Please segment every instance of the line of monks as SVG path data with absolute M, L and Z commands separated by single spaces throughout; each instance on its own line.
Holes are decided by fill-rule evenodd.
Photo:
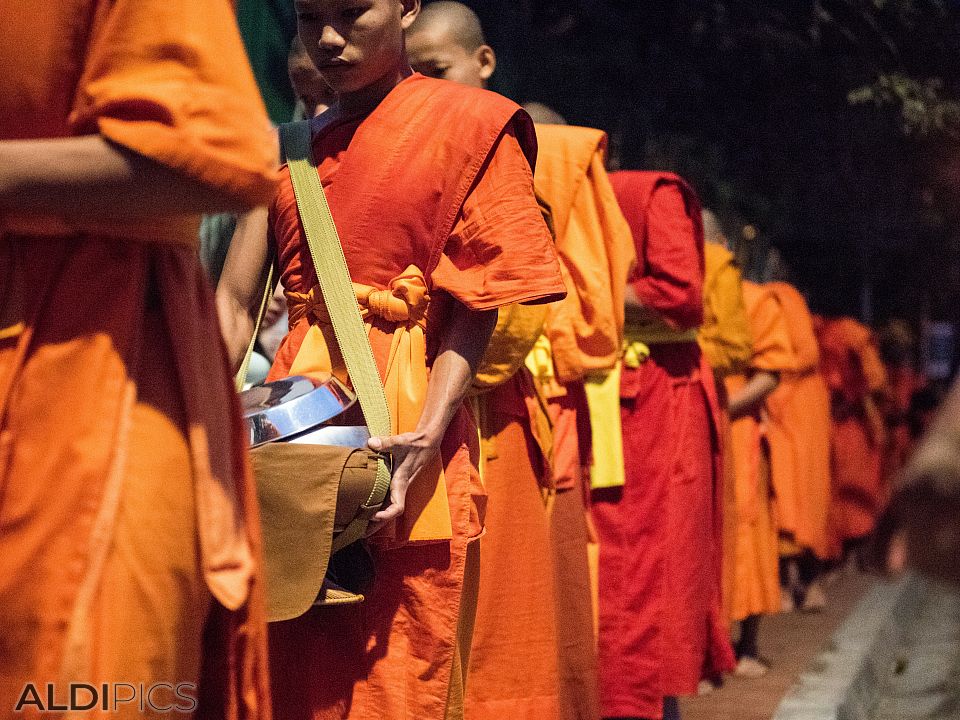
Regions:
M 497 62 L 472 11 L 459 3 L 409 0 L 296 0 L 300 41 L 292 75 L 312 119 L 312 152 L 334 217 L 390 405 L 394 435 L 371 441 L 396 459 L 392 495 L 368 541 L 378 572 L 366 602 L 266 625 L 256 498 L 231 381 L 253 332 L 266 267 L 276 258 L 290 322 L 267 376 L 346 374 L 317 282 L 287 168 L 276 174 L 276 145 L 243 54 L 229 0 L 83 0 L 44 3 L 29 14 L 1 4 L 0 157 L 0 718 L 39 715 L 36 703 L 12 713 L 26 683 L 196 682 L 200 718 L 496 720 L 679 717 L 677 701 L 732 671 L 759 675 L 758 617 L 782 610 L 782 584 L 808 606 L 816 567 L 869 535 L 885 502 L 887 376 L 868 330 L 851 319 L 814 319 L 793 286 L 744 282 L 716 224 L 685 180 L 666 172 L 606 172 L 606 135 L 484 90 Z M 212 296 L 194 248 L 199 213 L 244 210 Z M 730 621 L 742 621 L 735 653 Z M 124 706 L 120 717 L 151 714 Z

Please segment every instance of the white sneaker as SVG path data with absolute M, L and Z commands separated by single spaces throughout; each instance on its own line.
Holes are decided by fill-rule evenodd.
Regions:
M 769 664 L 757 658 L 746 656 L 740 658 L 734 671 L 734 676 L 745 679 L 758 679 L 763 677 L 769 672 L 770 668 Z

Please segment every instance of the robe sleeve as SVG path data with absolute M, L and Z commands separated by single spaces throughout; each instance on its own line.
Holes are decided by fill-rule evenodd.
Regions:
M 772 292 L 760 291 L 758 297 L 749 309 L 750 322 L 753 339 L 753 355 L 750 365 L 753 369 L 772 372 L 790 371 L 793 363 L 793 353 L 785 315 L 779 300 Z
M 645 305 L 659 313 L 668 323 L 679 329 L 688 329 L 701 325 L 703 314 L 703 268 L 696 230 L 681 189 L 675 183 L 660 183 L 653 192 L 647 213 L 646 238 L 642 262 L 644 274 L 633 282 L 636 293 Z
M 94 29 L 70 121 L 75 134 L 99 133 L 111 141 L 226 192 L 250 206 L 268 203 L 275 189 L 276 142 L 242 44 L 230 0 L 117 0 L 101 3 L 94 21 Z
M 552 302 L 563 298 L 566 293 L 554 244 L 535 195 L 531 170 L 513 130 L 508 128 L 499 140 L 466 200 L 430 280 L 432 290 L 444 290 L 471 310 L 488 310 L 515 303 L 533 303 Z

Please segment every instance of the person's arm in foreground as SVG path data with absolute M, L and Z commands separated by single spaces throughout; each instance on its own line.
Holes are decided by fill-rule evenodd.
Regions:
M 877 561 L 880 566 L 895 572 L 909 565 L 928 576 L 960 586 L 960 381 L 954 386 L 933 425 L 895 485 L 892 501 L 878 527 Z
M 242 198 L 133 152 L 98 135 L 89 135 L 72 138 L 0 141 L 0 213 L 5 212 L 101 219 L 132 220 L 175 214 L 194 214 L 219 211 L 242 211 L 250 207 Z
M 472 311 L 458 302 L 454 302 L 441 346 L 431 371 L 423 413 L 415 431 L 384 438 L 370 438 L 369 448 L 393 454 L 394 465 L 389 506 L 373 517 L 378 528 L 381 523 L 397 518 L 404 512 L 406 493 L 410 485 L 439 452 L 444 435 L 469 390 L 478 365 L 485 351 L 497 322 L 498 311 Z

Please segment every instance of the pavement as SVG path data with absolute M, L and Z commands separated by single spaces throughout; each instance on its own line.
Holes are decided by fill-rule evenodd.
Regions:
M 829 604 L 822 613 L 809 614 L 797 612 L 765 618 L 761 629 L 760 642 L 761 655 L 771 663 L 771 671 L 764 678 L 747 680 L 730 677 L 721 688 L 707 696 L 681 699 L 681 715 L 684 720 L 772 720 L 783 698 L 796 689 L 801 677 L 830 643 L 834 635 L 848 617 L 852 615 L 863 598 L 873 591 L 879 581 L 848 566 L 827 589 Z

